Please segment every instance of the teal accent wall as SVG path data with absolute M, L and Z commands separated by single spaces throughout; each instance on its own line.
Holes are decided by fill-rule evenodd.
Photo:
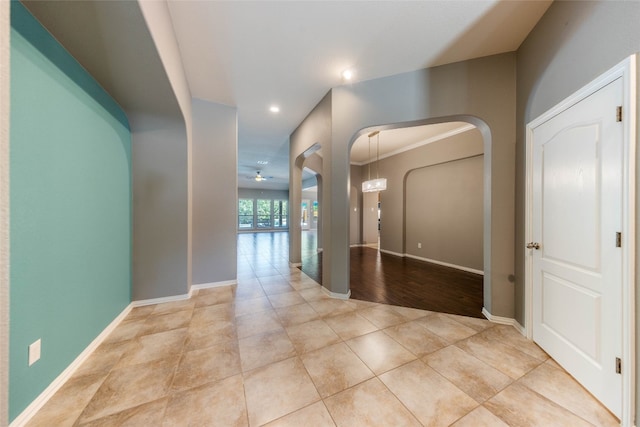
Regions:
M 119 106 L 18 1 L 11 2 L 10 216 L 10 355 L 9 392 L 10 420 L 15 419 L 129 304 L 131 297 L 131 137 L 126 115 Z M 28 344 L 42 338 L 42 358 L 32 366 L 28 366 Z

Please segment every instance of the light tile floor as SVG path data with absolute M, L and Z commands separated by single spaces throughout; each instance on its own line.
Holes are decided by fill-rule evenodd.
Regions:
M 318 284 L 282 260 L 243 256 L 237 285 L 200 290 L 189 300 L 135 308 L 74 375 L 33 418 L 28 426 L 336 426 L 613 426 L 619 422 L 541 350 L 512 328 L 477 319 L 353 300 L 344 301 L 327 298 Z

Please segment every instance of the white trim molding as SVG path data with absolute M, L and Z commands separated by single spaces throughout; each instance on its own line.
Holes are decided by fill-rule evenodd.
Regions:
M 524 328 L 516 319 L 492 315 L 484 306 L 481 312 L 490 322 L 503 325 L 513 326 L 519 332 L 523 335 L 525 335 Z
M 477 127 L 469 123 L 465 123 L 459 127 L 438 135 L 431 137 L 419 142 L 402 147 L 387 153 L 381 154 L 377 159 L 382 160 L 389 157 L 435 142 L 457 135 L 476 128 Z M 360 162 L 351 162 L 350 165 L 364 166 L 376 160 L 376 157 Z
M 195 284 L 191 286 L 189 294 L 190 296 L 194 294 L 192 293 L 197 290 L 212 288 L 227 286 L 235 285 L 237 284 L 237 280 L 226 280 L 228 281 L 211 282 L 209 283 Z
M 187 300 L 191 298 L 197 290 L 218 287 L 229 286 L 237 284 L 236 280 L 224 281 L 192 285 L 189 293 L 180 295 L 135 301 L 131 302 L 84 350 L 36 399 L 10 424 L 10 427 L 20 427 L 26 425 L 31 419 L 64 384 L 74 373 L 82 363 L 84 363 L 95 350 L 118 325 L 123 321 L 133 308 L 138 307 Z M 338 295 L 333 297 L 340 298 Z
M 484 276 L 484 271 L 471 268 L 441 261 L 431 259 L 417 256 L 410 254 L 405 254 L 405 257 L 435 264 L 452 268 Z
M 635 344 L 635 288 L 636 232 L 635 226 L 636 212 L 636 176 L 637 170 L 636 159 L 638 104 L 637 68 L 640 57 L 635 53 L 603 74 L 563 101 L 526 125 L 526 142 L 525 151 L 526 161 L 525 232 L 524 241 L 533 241 L 533 137 L 534 129 L 617 79 L 622 79 L 624 88 L 622 112 L 623 132 L 623 178 L 622 235 L 626 237 L 622 239 L 622 307 L 621 311 L 622 345 L 622 358 L 625 368 L 622 373 L 622 402 L 621 425 L 627 427 L 634 425 L 635 409 Z M 524 252 L 525 266 L 525 333 L 528 338 L 533 338 L 533 259 L 529 249 L 521 248 Z
M 29 405 L 24 411 L 11 422 L 10 427 L 17 427 L 26 425 L 31 419 L 49 400 L 72 376 L 75 372 L 90 356 L 127 316 L 133 307 L 133 303 L 127 306 L 74 360 L 57 378 L 53 380 L 45 390 L 33 401 Z
M 380 252 L 383 253 L 399 257 L 405 257 L 406 254 L 394 252 L 389 250 L 383 249 L 379 249 Z
M 335 299 L 346 300 L 350 299 L 351 294 L 351 290 L 349 290 L 346 294 L 342 293 L 337 293 L 330 291 L 324 287 L 322 286 L 321 285 L 321 290 L 328 296 Z
M 406 253 L 399 253 L 383 249 L 379 249 L 380 252 L 383 253 L 399 257 L 404 257 L 426 262 L 435 264 L 456 269 L 463 271 L 472 273 L 484 276 L 484 271 L 471 268 L 441 261 L 436 260 L 428 258 L 421 257 L 414 255 Z
M 197 290 L 218 287 L 229 286 L 237 284 L 237 280 L 227 280 L 229 281 L 212 282 L 208 283 L 196 284 L 191 286 L 189 292 L 185 294 L 141 300 L 136 300 L 131 303 L 133 307 L 139 307 L 149 305 L 159 304 L 178 301 L 186 300 L 191 298 Z
M 192 294 L 188 293 L 184 294 L 166 297 L 162 297 L 142 300 L 136 300 L 131 303 L 132 307 L 138 307 L 157 304 L 186 300 L 190 298 Z

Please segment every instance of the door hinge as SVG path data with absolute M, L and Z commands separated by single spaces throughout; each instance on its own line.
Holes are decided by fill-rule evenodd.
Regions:
M 622 122 L 622 106 L 617 106 L 616 111 L 616 121 L 618 122 Z
M 621 238 L 621 232 L 616 232 L 616 247 L 621 247 L 622 243 Z
M 615 364 L 616 368 L 616 372 L 617 374 L 621 374 L 622 368 L 621 363 L 621 359 L 618 357 L 616 357 Z

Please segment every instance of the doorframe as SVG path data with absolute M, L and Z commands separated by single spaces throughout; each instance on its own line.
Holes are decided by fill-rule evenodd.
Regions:
M 635 227 L 636 181 L 636 145 L 637 93 L 636 54 L 629 57 L 526 125 L 526 149 L 525 242 L 533 241 L 533 133 L 534 129 L 619 78 L 623 80 L 623 158 L 622 219 L 622 292 L 622 403 L 621 426 L 632 426 L 634 421 L 635 397 L 635 254 L 636 232 Z M 523 248 L 525 263 L 525 334 L 530 340 L 533 336 L 533 261 L 532 250 Z

